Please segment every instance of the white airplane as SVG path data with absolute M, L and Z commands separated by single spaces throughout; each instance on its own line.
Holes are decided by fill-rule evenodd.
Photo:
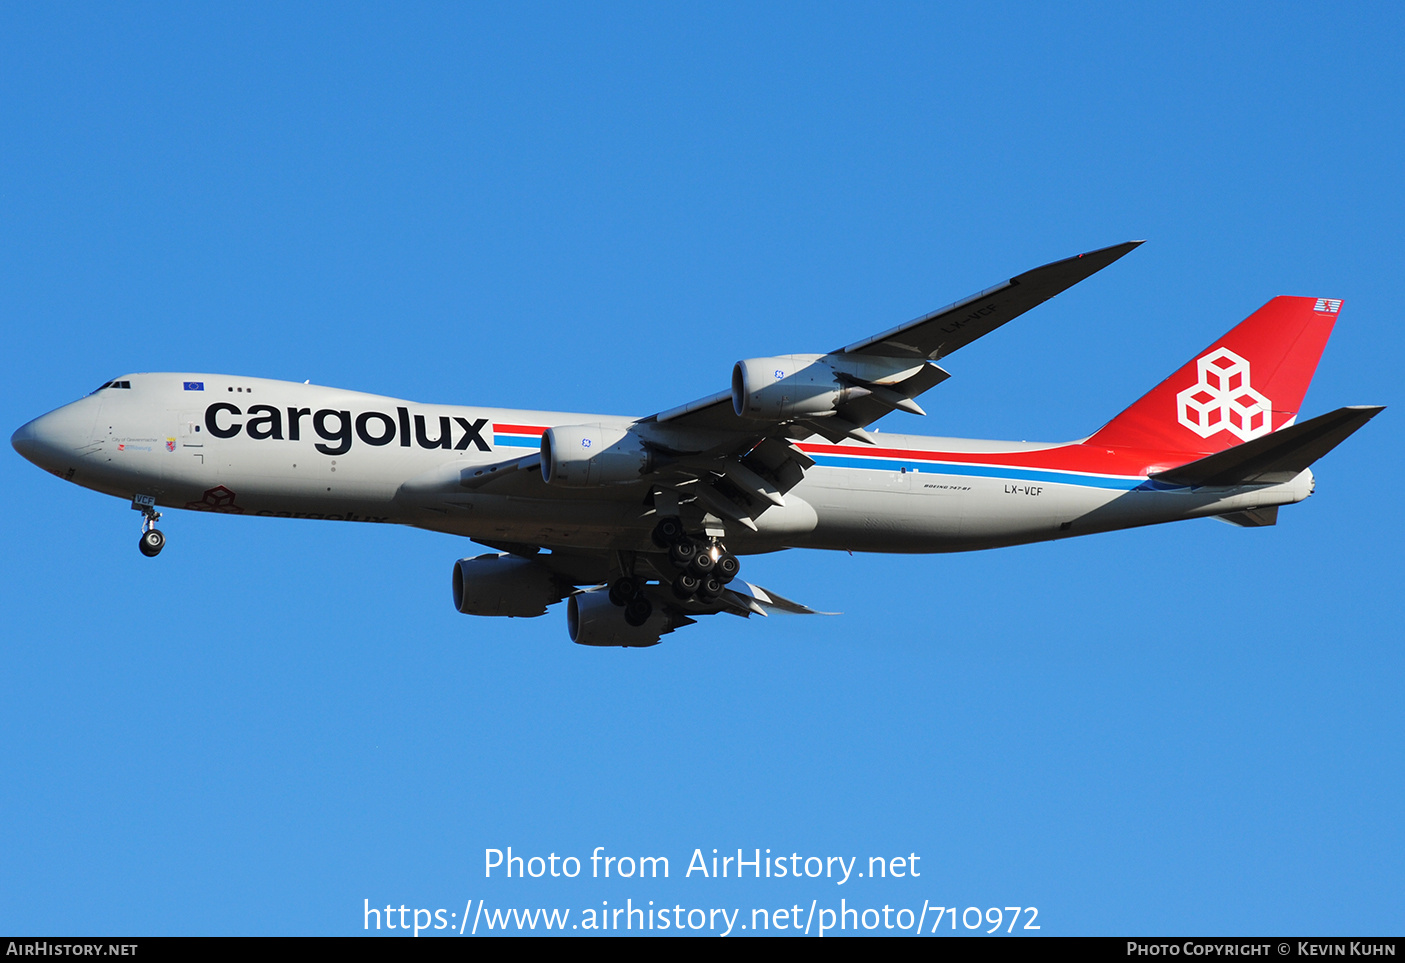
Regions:
M 1309 466 L 1383 409 L 1349 406 L 1297 424 L 1298 410 L 1342 303 L 1334 299 L 1278 296 L 1092 435 L 1062 445 L 872 434 L 865 427 L 894 410 L 925 414 L 914 399 L 949 376 L 936 362 L 1112 263 L 1142 242 L 1133 241 L 1039 267 L 904 325 L 829 352 L 743 360 L 733 367 L 730 389 L 642 418 L 423 404 L 346 390 L 254 378 L 184 373 L 130 374 L 19 428 L 11 444 L 27 459 L 68 481 L 129 500 L 144 515 L 139 549 L 149 557 L 162 551 L 158 507 L 234 514 L 404 524 L 468 537 L 498 552 L 459 560 L 453 568 L 453 602 L 463 614 L 534 618 L 567 597 L 569 638 L 585 645 L 646 646 L 704 614 L 814 613 L 812 609 L 738 578 L 738 556 L 794 548 L 917 553 L 968 551 L 1207 516 L 1246 526 L 1275 525 L 1279 506 L 1305 500 L 1315 485 Z

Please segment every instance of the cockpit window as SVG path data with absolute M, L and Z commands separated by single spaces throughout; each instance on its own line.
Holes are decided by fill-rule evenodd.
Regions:
M 119 389 L 131 389 L 130 381 L 125 380 L 121 381 L 111 381 L 102 385 L 92 393 L 110 388 Z

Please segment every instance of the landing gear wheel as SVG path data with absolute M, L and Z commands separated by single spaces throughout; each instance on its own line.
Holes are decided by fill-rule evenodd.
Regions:
M 692 598 L 697 592 L 701 581 L 695 575 L 684 573 L 678 576 L 672 584 L 673 593 L 679 600 L 686 600 Z
M 709 575 L 701 580 L 698 591 L 699 598 L 709 600 L 719 598 L 724 590 L 723 584 L 720 579 L 713 575 Z
M 614 581 L 609 588 L 608 597 L 613 604 L 623 608 L 639 591 L 639 584 L 633 577 L 625 576 Z
M 642 594 L 638 594 L 633 597 L 625 607 L 624 616 L 626 623 L 634 627 L 639 627 L 644 625 L 653 613 L 653 606 L 647 597 Z
M 164 535 L 158 529 L 152 528 L 142 533 L 139 542 L 139 549 L 145 557 L 154 557 L 162 551 L 165 541 Z
M 667 548 L 684 537 L 684 530 L 681 520 L 675 516 L 667 516 L 660 520 L 653 531 L 652 538 L 655 545 L 662 549 Z
M 729 583 L 739 574 L 740 564 L 735 555 L 724 551 L 718 558 L 714 572 L 723 584 Z
M 670 558 L 673 563 L 680 571 L 687 570 L 690 564 L 699 553 L 698 548 L 692 541 L 685 539 L 673 544 L 670 549 Z
M 710 574 L 716 565 L 716 561 L 713 557 L 710 549 L 705 548 L 697 552 L 690 564 L 690 571 L 701 578 Z

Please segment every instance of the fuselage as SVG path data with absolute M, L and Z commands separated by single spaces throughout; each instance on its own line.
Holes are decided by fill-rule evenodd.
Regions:
M 508 480 L 504 462 L 536 453 L 545 429 L 569 424 L 648 429 L 632 417 L 429 404 L 307 384 L 209 374 L 130 374 L 17 430 L 11 442 L 25 457 L 65 479 L 124 499 L 150 494 L 163 507 L 255 516 L 403 524 L 499 543 L 599 550 L 645 548 L 656 520 L 645 482 L 570 489 L 549 484 L 535 471 Z M 1051 444 L 969 440 L 879 433 L 876 444 L 832 443 L 816 435 L 796 444 L 815 463 L 780 504 L 758 515 L 755 529 L 729 533 L 729 544 L 738 555 L 797 547 L 880 552 L 941 552 L 979 549 L 1280 505 L 1302 500 L 1313 490 L 1310 470 L 1285 483 L 1221 488 L 1172 487 L 1151 481 L 1148 474 L 1186 462 L 1185 454 L 1073 443 Z M 467 486 L 464 481 L 494 467 L 504 478 Z

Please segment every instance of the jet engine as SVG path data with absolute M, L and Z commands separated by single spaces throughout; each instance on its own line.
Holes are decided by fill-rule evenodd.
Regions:
M 635 482 L 650 469 L 651 454 L 637 434 L 627 430 L 597 425 L 559 426 L 548 429 L 541 437 L 541 472 L 545 483 L 566 487 L 584 487 Z
M 831 415 L 844 403 L 877 393 L 882 397 L 888 394 L 882 385 L 895 384 L 921 372 L 926 365 L 924 360 L 885 358 L 851 355 L 831 354 L 827 355 L 793 355 L 742 360 L 734 365 L 731 391 L 734 410 L 738 417 L 761 420 L 783 420 Z
M 548 606 L 560 600 L 565 594 L 550 571 L 530 559 L 512 555 L 487 554 L 458 560 L 454 565 L 452 584 L 455 607 L 463 614 L 488 616 L 535 617 L 545 614 Z
M 567 611 L 568 629 L 571 640 L 578 644 L 594 646 L 646 647 L 657 644 L 670 627 L 667 617 L 657 605 L 642 626 L 636 627 L 629 625 L 624 618 L 625 609 L 611 602 L 607 591 L 602 589 L 576 594 L 569 599 Z

